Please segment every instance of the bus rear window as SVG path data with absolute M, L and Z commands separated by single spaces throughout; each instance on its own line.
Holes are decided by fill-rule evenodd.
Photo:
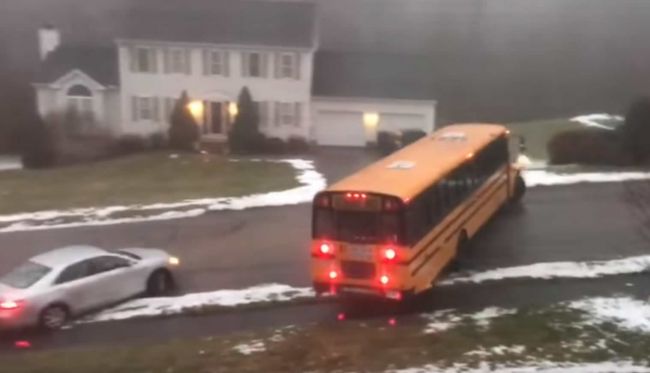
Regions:
M 400 230 L 399 217 L 398 213 L 351 211 L 338 211 L 322 209 L 317 209 L 315 215 L 314 234 L 315 238 L 324 238 L 354 243 L 370 244 L 390 242 L 399 242 L 399 234 Z

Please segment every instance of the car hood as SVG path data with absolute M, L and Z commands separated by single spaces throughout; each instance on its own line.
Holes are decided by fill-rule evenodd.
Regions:
M 136 255 L 142 258 L 142 260 L 156 260 L 158 259 L 163 260 L 167 260 L 170 255 L 165 251 L 160 249 L 140 248 L 126 248 L 119 251 L 127 252 Z

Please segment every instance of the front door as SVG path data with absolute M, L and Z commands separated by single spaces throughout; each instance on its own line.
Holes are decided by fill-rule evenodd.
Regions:
M 208 125 L 209 129 L 209 133 L 214 134 L 224 134 L 223 121 L 223 104 L 220 102 L 210 102 L 210 116 Z

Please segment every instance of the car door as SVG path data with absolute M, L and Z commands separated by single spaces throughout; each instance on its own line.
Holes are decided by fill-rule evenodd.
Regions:
M 110 304 L 122 300 L 131 296 L 134 292 L 133 285 L 131 280 L 133 270 L 132 266 L 132 262 L 125 258 L 112 255 L 105 255 L 92 259 L 92 265 L 96 272 L 95 278 L 93 281 L 99 298 L 98 301 L 99 305 Z
M 80 313 L 92 308 L 95 296 L 92 291 L 87 285 L 88 279 L 93 273 L 90 261 L 85 260 L 70 265 L 63 269 L 55 281 L 53 285 L 60 294 L 63 299 L 59 300 L 64 302 L 72 309 L 73 313 Z

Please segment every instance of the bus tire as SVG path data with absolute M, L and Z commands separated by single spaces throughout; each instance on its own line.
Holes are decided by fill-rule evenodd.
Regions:
M 513 194 L 511 198 L 511 203 L 518 203 L 521 201 L 525 194 L 526 190 L 526 185 L 524 180 L 520 173 L 516 177 L 515 181 L 514 190 Z

